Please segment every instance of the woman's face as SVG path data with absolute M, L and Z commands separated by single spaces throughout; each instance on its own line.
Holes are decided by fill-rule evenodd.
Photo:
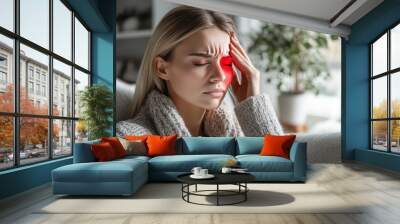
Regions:
M 180 43 L 174 50 L 171 59 L 167 63 L 165 71 L 165 75 L 169 92 L 172 97 L 178 97 L 182 100 L 195 106 L 206 109 L 212 109 L 217 108 L 225 95 L 228 87 L 233 76 L 232 61 L 229 55 L 229 48 L 230 38 L 227 33 L 217 28 L 209 28 L 198 31 Z

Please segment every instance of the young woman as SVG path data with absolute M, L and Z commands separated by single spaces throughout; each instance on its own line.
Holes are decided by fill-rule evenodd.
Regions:
M 132 119 L 117 122 L 117 136 L 150 134 L 159 135 L 198 136 L 262 136 L 268 133 L 276 135 L 282 135 L 283 131 L 268 96 L 260 93 L 260 73 L 252 64 L 247 54 L 238 41 L 233 22 L 229 17 L 223 14 L 202 9 L 185 6 L 181 6 L 174 9 L 164 16 L 156 28 L 149 42 L 139 71 L 132 110 Z M 236 99 L 234 109 L 229 109 L 223 99 L 229 89 Z M 240 80 L 233 69 L 232 64 L 238 69 L 241 75 Z

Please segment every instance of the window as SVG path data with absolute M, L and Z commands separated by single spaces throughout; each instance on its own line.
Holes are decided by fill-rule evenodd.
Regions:
M 34 76 L 33 67 L 31 66 L 29 66 L 29 71 L 28 72 L 30 81 L 31 80 L 35 79 L 34 78 Z
M 2 85 L 6 85 L 7 83 L 7 75 L 4 71 L 0 71 L 0 84 Z
M 1 53 L 0 56 L 0 83 L 3 93 L 5 90 L 5 88 L 7 84 L 7 56 Z
M 370 117 L 371 127 L 371 140 L 370 145 L 371 149 L 394 153 L 400 153 L 400 88 L 398 88 L 400 85 L 400 23 L 398 25 L 388 30 L 374 41 L 370 44 L 371 60 L 371 68 L 370 83 L 371 87 L 370 91 L 371 99 L 371 113 Z
M 75 20 L 75 60 L 77 64 L 86 69 L 89 69 L 89 33 L 79 20 L 76 17 Z
M 14 0 L 1 0 L 0 3 L 0 26 L 11 31 L 14 31 L 14 19 L 13 21 L 14 15 Z
M 54 52 L 59 55 L 69 60 L 72 60 L 71 55 L 72 41 L 71 43 L 72 37 L 72 25 L 71 21 L 72 17 L 72 13 L 61 1 L 57 0 L 53 0 L 53 10 L 54 20 L 53 18 L 54 28 L 53 32 L 54 38 Z
M 53 74 L 54 79 L 53 88 L 55 95 L 53 95 L 53 105 L 59 103 L 58 100 L 59 94 L 61 95 L 60 98 L 61 102 L 64 103 L 64 96 L 72 96 L 72 90 L 70 89 L 65 89 L 64 84 L 68 83 L 72 84 L 72 67 L 65 64 L 55 59 L 54 58 L 53 63 L 54 67 Z M 72 108 L 68 108 L 63 116 L 73 117 L 72 116 Z M 59 109 L 55 109 L 57 110 L 53 110 L 53 114 L 57 114 L 60 113 Z M 70 102 L 69 101 L 70 105 L 72 102 L 72 98 L 70 97 Z
M 29 94 L 33 94 L 34 92 L 34 85 L 32 81 L 29 81 L 28 84 L 28 92 Z
M 40 81 L 40 70 L 38 69 L 36 69 L 36 80 L 39 81 Z
M 36 1 L 28 0 L 20 0 L 20 34 L 27 39 L 47 49 L 49 48 L 49 13 L 44 13 L 49 11 L 49 0 L 34 0 Z
M 91 34 L 86 25 L 72 10 L 66 1 L 58 0 L 0 0 L 0 26 L 5 29 L 0 29 L 0 83 L 8 82 L 6 91 L 0 91 L 0 123 L 2 127 L 0 131 L 0 170 L 9 169 L 30 164 L 72 155 L 74 142 L 87 139 L 87 133 L 85 124 L 79 124 L 79 114 L 73 106 L 79 98 L 77 95 L 81 87 L 90 85 L 90 51 L 91 47 L 90 38 Z M 15 76 L 18 80 L 18 88 L 15 88 Z M 14 94 L 17 89 L 20 94 Z M 14 20 L 20 22 L 14 24 Z M 13 59 L 18 57 L 19 61 Z M 19 131 L 14 133 L 14 129 Z
M 36 84 L 36 95 L 38 95 L 39 97 L 40 93 L 40 84 Z
M 42 76 L 42 82 L 46 82 L 46 74 L 44 73 L 43 72 L 41 78 Z
M 42 96 L 46 97 L 46 86 L 42 85 Z
M 4 75 L 2 75 L 2 80 L 5 80 L 4 76 L 11 81 L 8 81 L 0 87 L 0 114 L 0 120 L 5 118 L 1 116 L 6 114 L 1 114 L 2 113 L 10 113 L 14 112 L 14 85 L 13 80 L 14 72 L 12 66 L 8 66 L 4 59 L 6 58 L 10 59 L 8 62 L 10 65 L 14 56 L 13 51 L 14 53 L 14 43 L 12 39 L 0 33 L 0 48 L 0 57 L 3 58 L 1 64 L 0 69 L 0 73 Z M 0 1 L 0 7 L 3 6 L 4 1 Z M 0 13 L 0 21 L 3 17 L 2 13 Z M 0 148 L 4 147 L 0 141 Z M 0 161 L 0 170 L 1 168 L 1 159 Z M 3 143 L 7 145 L 11 145 L 11 143 L 9 144 Z M 3 8 L 0 10 L 2 12 Z M 0 81 L 1 82 L 5 83 L 3 82 L 5 81 Z
M 0 55 L 0 67 L 6 68 L 7 66 L 7 57 L 4 55 Z

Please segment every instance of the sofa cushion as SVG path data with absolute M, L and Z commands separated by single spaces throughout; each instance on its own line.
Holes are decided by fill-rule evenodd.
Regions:
M 111 161 L 103 162 L 99 162 L 81 163 L 71 164 L 57 168 L 52 171 L 53 181 L 64 182 L 128 182 L 132 181 L 132 177 L 134 173 L 141 172 L 147 176 L 147 164 L 144 158 L 142 159 L 122 159 Z
M 289 160 L 282 157 L 272 156 L 249 155 L 239 155 L 235 157 L 238 161 L 241 168 L 247 168 L 249 172 L 292 172 L 293 170 L 293 165 L 292 161 Z
M 232 137 L 181 137 L 177 142 L 177 154 L 193 155 L 206 154 L 216 154 L 235 155 L 235 139 Z
M 193 167 L 202 167 L 208 169 L 213 172 L 219 171 L 227 162 L 227 161 L 231 159 L 236 159 L 230 155 L 223 155 L 207 154 L 205 155 L 184 155 L 164 156 L 154 157 L 149 160 L 149 170 L 152 172 L 157 171 L 170 172 L 168 171 L 183 172 L 190 172 Z
M 264 143 L 264 138 L 262 137 L 237 137 L 236 140 L 237 144 L 236 145 L 236 155 L 253 154 L 258 154 L 260 153 Z

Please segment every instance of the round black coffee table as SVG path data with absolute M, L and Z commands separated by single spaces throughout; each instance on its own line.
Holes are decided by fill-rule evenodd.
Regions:
M 249 190 L 246 184 L 255 180 L 255 178 L 253 175 L 246 173 L 229 173 L 225 174 L 221 173 L 215 173 L 213 174 L 215 177 L 211 179 L 194 179 L 190 177 L 191 173 L 186 174 L 178 175 L 177 180 L 183 184 L 181 189 L 182 193 L 182 199 L 187 202 L 190 203 L 202 205 L 215 205 L 215 204 L 207 204 L 197 203 L 190 200 L 190 196 L 193 196 L 216 197 L 216 203 L 217 206 L 238 204 L 247 200 L 247 193 Z M 221 197 L 228 197 L 230 196 L 241 196 L 240 200 L 229 203 L 221 203 L 220 201 Z M 198 190 L 196 185 L 216 185 L 216 190 Z M 220 185 L 234 185 L 238 186 L 238 190 L 228 190 L 220 189 Z M 190 191 L 190 186 L 195 185 L 195 191 Z M 217 194 L 204 194 L 208 192 L 214 192 Z

